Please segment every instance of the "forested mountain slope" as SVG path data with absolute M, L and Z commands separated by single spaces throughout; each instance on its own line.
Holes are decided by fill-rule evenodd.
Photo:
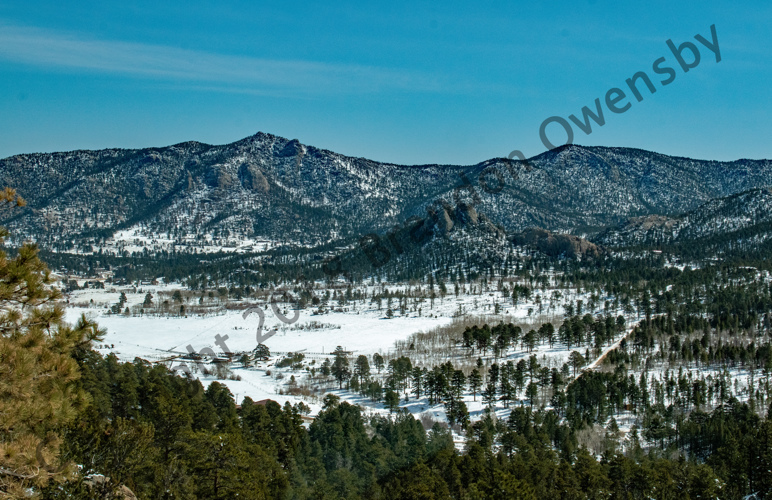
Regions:
M 536 226 L 562 232 L 591 233 L 631 217 L 655 214 L 672 215 L 692 210 L 709 200 L 772 184 L 772 162 L 744 160 L 720 162 L 671 157 L 635 149 L 565 146 L 530 159 L 528 166 L 519 161 L 494 159 L 470 166 L 431 165 L 403 166 L 344 156 L 262 132 L 234 143 L 218 146 L 189 142 L 161 148 L 89 151 L 19 155 L 0 160 L 0 182 L 16 187 L 29 205 L 2 223 L 50 248 L 64 250 L 88 243 L 96 246 L 120 230 L 131 230 L 131 234 L 153 238 L 162 233 L 181 246 L 204 238 L 239 241 L 250 238 L 310 245 L 387 229 L 417 215 L 424 216 L 426 207 L 440 198 L 453 205 L 462 199 L 475 204 L 478 210 L 509 232 Z
M 772 191 L 769 187 L 751 190 L 721 198 L 711 200 L 697 208 L 678 217 L 650 216 L 633 218 L 597 236 L 597 240 L 603 244 L 621 246 L 640 245 L 649 246 L 681 244 L 698 241 L 704 244 L 718 245 L 724 247 L 730 243 L 734 245 L 742 244 L 749 247 L 756 247 L 770 239 L 772 232 Z

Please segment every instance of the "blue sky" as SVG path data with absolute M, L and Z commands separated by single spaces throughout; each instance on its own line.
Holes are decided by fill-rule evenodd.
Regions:
M 0 158 L 19 153 L 122 147 L 163 146 L 189 140 L 221 145 L 263 131 L 348 155 L 404 164 L 440 163 L 471 164 L 519 149 L 529 157 L 546 151 L 538 136 L 541 123 L 550 116 L 582 116 L 582 106 L 595 110 L 595 98 L 602 104 L 606 124 L 587 135 L 573 125 L 575 144 L 636 147 L 674 155 L 706 159 L 772 158 L 770 77 L 772 73 L 772 4 L 735 2 L 649 2 L 631 5 L 600 1 L 532 2 L 388 2 L 366 5 L 361 2 L 223 2 L 190 0 L 185 2 L 33 1 L 0 2 Z M 643 91 L 641 103 L 628 95 L 629 110 L 621 114 L 610 113 L 603 98 L 611 87 L 627 89 L 625 80 L 640 70 L 649 74 L 657 92 Z M 700 64 L 685 74 L 665 42 L 671 38 L 676 46 L 690 40 L 700 51 Z M 651 64 L 662 56 L 676 72 L 675 81 L 665 86 Z M 722 61 L 693 38 L 698 34 L 711 41 L 710 25 L 715 25 Z M 546 129 L 552 143 L 561 144 L 566 134 L 554 123 Z

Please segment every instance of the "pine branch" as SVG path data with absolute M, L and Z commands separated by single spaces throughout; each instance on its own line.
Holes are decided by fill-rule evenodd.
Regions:
M 5 468 L 1 467 L 0 468 L 0 474 L 8 475 L 14 477 L 22 479 L 31 479 L 35 478 L 39 476 L 39 468 L 37 474 L 29 475 L 20 474 Z

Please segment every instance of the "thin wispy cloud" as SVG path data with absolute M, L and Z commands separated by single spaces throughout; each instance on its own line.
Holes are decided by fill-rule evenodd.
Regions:
M 372 92 L 386 90 L 435 91 L 449 91 L 447 82 L 438 81 L 435 77 L 412 71 L 351 64 L 333 64 L 309 61 L 267 59 L 223 54 L 158 45 L 130 42 L 88 39 L 74 35 L 35 28 L 0 25 L 0 59 L 45 68 L 65 68 L 181 82 L 218 84 L 217 88 L 223 91 L 233 90 L 274 91 L 309 93 Z

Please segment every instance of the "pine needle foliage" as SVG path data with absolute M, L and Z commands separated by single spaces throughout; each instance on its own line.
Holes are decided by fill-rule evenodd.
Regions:
M 87 348 L 91 341 L 101 339 L 102 331 L 84 316 L 72 327 L 63 321 L 64 311 L 60 303 L 61 295 L 48 268 L 38 257 L 38 248 L 33 244 L 24 244 L 12 259 L 0 249 L 0 498 L 30 498 L 51 480 L 64 480 L 73 473 L 74 467 L 58 460 L 61 431 L 88 402 L 86 393 L 77 386 L 79 375 L 78 365 L 71 355 L 74 350 Z M 5 210 L 23 206 L 24 202 L 11 188 L 0 192 L 0 209 Z M 7 230 L 0 228 L 0 245 L 9 234 Z

